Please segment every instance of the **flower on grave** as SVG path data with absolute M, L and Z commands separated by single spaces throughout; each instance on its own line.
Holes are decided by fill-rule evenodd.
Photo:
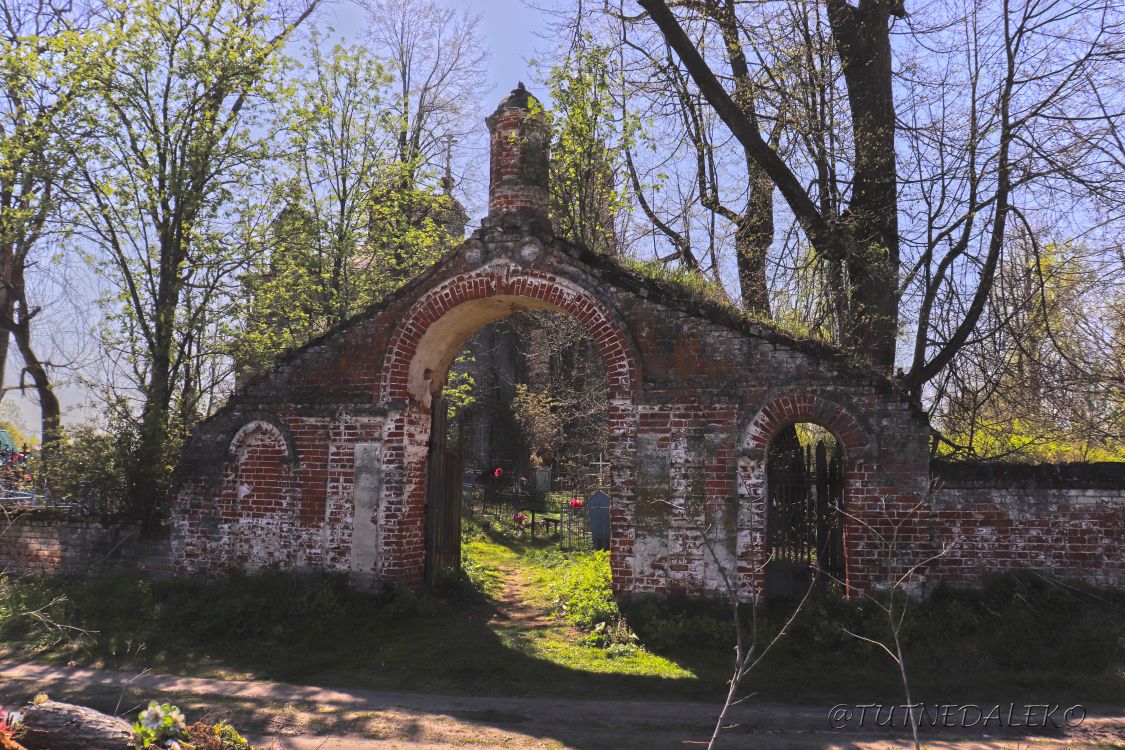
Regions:
M 19 711 L 8 712 L 4 711 L 3 707 L 0 707 L 0 736 L 11 738 L 14 736 L 16 729 L 22 719 L 22 715 Z
M 570 508 L 579 508 L 583 506 L 583 501 L 579 498 L 575 497 L 570 499 Z
M 146 728 L 154 731 L 159 728 L 163 721 L 164 715 L 156 701 L 151 701 L 147 709 L 140 714 L 137 721 Z
M 158 704 L 154 699 L 139 716 L 137 721 L 133 726 L 135 733 L 135 745 L 142 750 L 155 747 L 184 750 L 184 746 L 177 741 L 186 738 L 186 724 L 184 715 L 177 707 L 169 704 Z
M 519 481 L 521 485 L 526 485 L 528 482 L 528 478 L 525 476 L 521 476 Z
M 526 521 L 527 517 L 524 513 L 517 513 L 512 516 L 512 521 L 518 525 L 522 525 Z
M 498 467 L 494 469 L 493 473 L 493 477 L 497 479 L 501 477 L 503 473 L 503 469 L 500 467 Z

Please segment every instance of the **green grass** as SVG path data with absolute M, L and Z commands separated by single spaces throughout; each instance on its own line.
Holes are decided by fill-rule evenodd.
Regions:
M 445 576 L 433 593 L 380 596 L 352 591 L 341 577 L 283 575 L 233 576 L 211 581 L 146 581 L 130 575 L 105 578 L 37 577 L 5 580 L 0 588 L 0 638 L 4 655 L 132 670 L 148 667 L 177 674 L 266 679 L 332 686 L 453 693 L 714 700 L 723 695 L 734 635 L 728 608 L 708 603 L 638 599 L 621 608 L 608 595 L 608 563 L 603 552 L 564 553 L 492 530 L 467 529 L 462 573 Z M 1063 586 L 1031 576 L 1007 576 L 991 580 L 982 592 L 939 592 L 927 603 L 912 604 L 903 633 L 916 700 L 937 701 L 1083 701 L 1125 705 L 1125 593 Z M 886 620 L 870 602 L 845 602 L 827 595 L 810 600 L 785 638 L 748 680 L 747 688 L 764 699 L 810 703 L 899 699 L 897 672 L 884 653 L 845 634 L 843 628 L 877 638 L 886 636 Z M 554 613 L 528 623 L 496 617 L 498 597 L 507 596 L 515 580 L 527 610 Z M 784 604 L 773 604 L 759 614 L 760 638 L 768 640 L 790 613 Z M 55 630 L 25 612 L 38 611 L 55 622 L 89 631 Z
M 507 646 L 548 663 L 568 669 L 603 675 L 627 675 L 665 680 L 696 681 L 694 673 L 669 658 L 653 654 L 642 646 L 625 624 L 609 590 L 609 567 L 606 553 L 588 551 L 565 553 L 549 548 L 533 546 L 518 538 L 508 537 L 493 532 L 491 539 L 479 533 L 470 535 L 463 545 L 465 559 L 469 560 L 483 589 L 497 594 L 493 581 L 503 580 L 498 570 L 513 571 L 528 584 L 520 591 L 523 598 L 531 607 L 553 612 L 555 627 L 533 629 L 496 623 L 492 627 Z

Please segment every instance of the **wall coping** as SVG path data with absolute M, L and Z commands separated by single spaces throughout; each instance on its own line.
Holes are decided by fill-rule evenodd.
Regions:
M 982 486 L 1003 488 L 1012 487 L 1047 489 L 1092 489 L 1125 490 L 1125 462 L 1079 462 L 1052 464 L 1030 464 L 1010 462 L 954 461 L 936 459 L 931 461 L 931 475 L 942 482 L 944 487 Z

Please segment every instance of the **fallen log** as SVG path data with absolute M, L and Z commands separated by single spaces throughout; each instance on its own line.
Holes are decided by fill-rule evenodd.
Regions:
M 89 708 L 61 702 L 46 700 L 30 705 L 23 710 L 23 730 L 18 741 L 28 750 L 129 750 L 134 747 L 134 732 L 131 725 L 126 721 Z

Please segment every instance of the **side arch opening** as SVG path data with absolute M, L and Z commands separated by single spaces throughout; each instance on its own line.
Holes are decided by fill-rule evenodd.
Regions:
M 812 583 L 815 574 L 819 583 L 829 588 L 842 588 L 847 575 L 844 541 L 845 501 L 844 467 L 845 456 L 843 443 L 829 429 L 815 422 L 797 421 L 777 429 L 767 445 L 765 465 L 766 527 L 765 541 L 767 560 L 764 573 L 765 595 L 769 598 L 800 598 Z
M 760 594 L 774 597 L 804 594 L 813 562 L 826 561 L 821 578 L 846 596 L 851 592 L 855 546 L 865 533 L 858 525 L 864 513 L 868 467 L 873 467 L 880 451 L 876 433 L 862 412 L 839 394 L 817 390 L 787 389 L 772 391 L 750 410 L 742 429 L 740 469 L 742 493 L 749 509 L 744 557 L 748 570 L 744 585 Z M 815 535 L 817 523 L 816 444 L 823 441 L 826 469 L 819 474 L 826 480 L 824 515 L 829 524 L 828 547 L 818 547 Z M 777 512 L 777 507 L 789 505 L 784 495 L 789 492 L 801 508 L 788 512 L 799 519 L 799 533 L 785 535 L 786 511 Z M 772 554 L 779 546 L 784 547 L 795 536 L 797 548 L 790 554 Z M 773 556 L 780 560 L 797 558 L 795 563 L 773 564 Z M 797 487 L 791 490 L 780 489 L 787 480 Z M 804 425 L 804 445 L 796 425 Z M 822 529 L 820 543 L 825 545 L 826 539 Z

